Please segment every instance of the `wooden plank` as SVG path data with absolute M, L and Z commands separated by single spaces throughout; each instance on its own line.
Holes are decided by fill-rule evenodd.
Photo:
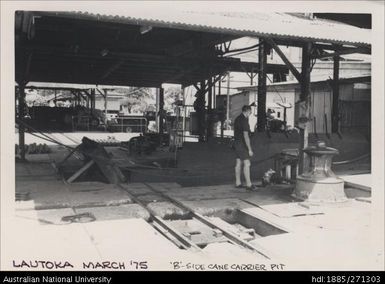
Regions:
M 58 163 L 58 165 L 59 167 L 63 165 L 65 161 L 66 162 L 72 155 L 74 155 L 77 150 L 78 152 L 79 146 L 79 144 L 76 148 L 72 149 L 69 153 L 63 160 Z
M 104 148 L 98 143 L 86 137 L 83 137 L 81 147 L 81 152 L 86 156 L 92 159 L 97 165 L 104 175 L 109 181 L 109 182 L 114 184 L 122 182 L 125 182 L 126 178 L 125 177 L 117 165 L 111 159 L 111 158 Z
M 91 160 L 82 167 L 70 177 L 67 181 L 68 183 L 72 183 L 75 180 L 83 173 L 95 163 L 95 161 L 93 160 Z

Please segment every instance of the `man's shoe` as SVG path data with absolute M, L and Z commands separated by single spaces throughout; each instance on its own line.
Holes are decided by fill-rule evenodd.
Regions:
M 247 186 L 244 188 L 248 191 L 256 191 L 260 189 L 259 187 L 255 185 L 250 185 L 252 186 Z
M 245 186 L 241 184 L 239 185 L 235 185 L 235 188 L 240 189 L 241 188 L 245 188 Z

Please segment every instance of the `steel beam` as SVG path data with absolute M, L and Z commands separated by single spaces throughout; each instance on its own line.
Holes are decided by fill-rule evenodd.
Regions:
M 258 56 L 259 60 L 258 79 L 258 99 L 257 110 L 258 108 L 257 115 L 257 132 L 264 132 L 266 128 L 266 81 L 267 77 L 266 76 L 267 54 L 267 48 L 265 40 L 261 40 L 259 47 Z

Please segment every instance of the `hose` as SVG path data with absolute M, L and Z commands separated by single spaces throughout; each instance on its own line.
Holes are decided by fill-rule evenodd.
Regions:
M 354 158 L 350 160 L 340 161 L 336 162 L 332 162 L 333 165 L 340 165 L 352 163 L 366 158 L 371 156 L 371 154 L 369 153 L 362 155 L 356 158 Z

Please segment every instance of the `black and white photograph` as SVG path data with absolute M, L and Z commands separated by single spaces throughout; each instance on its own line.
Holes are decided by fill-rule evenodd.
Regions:
M 8 271 L 280 271 L 384 271 L 384 1 L 1 1 L 1 270 Z M 23 283 L 80 283 L 90 279 L 76 278 L 25 279 Z M 110 283 L 108 277 L 96 277 L 93 283 Z M 367 283 L 379 283 L 380 278 L 373 278 Z

